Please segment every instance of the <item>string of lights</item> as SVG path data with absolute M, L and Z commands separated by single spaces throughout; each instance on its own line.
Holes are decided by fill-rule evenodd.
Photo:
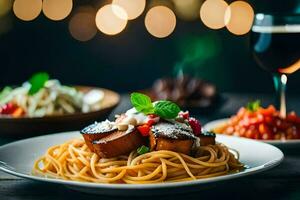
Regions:
M 110 0 L 108 3 L 97 8 L 92 5 L 81 5 L 74 8 L 73 0 L 0 0 L 0 19 L 12 10 L 17 18 L 24 21 L 31 21 L 37 18 L 41 13 L 49 19 L 55 21 L 68 20 L 70 33 L 75 40 L 83 41 L 87 41 L 93 38 L 96 34 L 99 31 L 107 35 L 115 35 L 121 33 L 127 26 L 130 21 L 136 19 L 141 16 L 144 16 L 144 22 L 146 30 L 153 36 L 159 38 L 163 38 L 167 37 L 173 33 L 176 27 L 176 23 L 178 19 L 188 21 L 200 19 L 205 26 L 211 29 L 220 29 L 225 28 L 234 35 L 243 35 L 249 32 L 253 21 L 254 13 L 252 6 L 247 1 L 234 1 L 229 4 L 223 0 L 174 0 L 164 1 L 154 0 L 150 1 L 142 0 Z

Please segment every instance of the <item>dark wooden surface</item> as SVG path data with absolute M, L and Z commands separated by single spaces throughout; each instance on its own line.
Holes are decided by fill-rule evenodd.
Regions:
M 176 194 L 170 194 L 162 196 L 150 197 L 124 197 L 98 196 L 77 192 L 69 189 L 63 186 L 41 183 L 22 179 L 5 174 L 0 171 L 0 200 L 35 199 L 49 200 L 68 199 L 80 199 L 84 200 L 89 199 L 99 199 L 103 200 L 116 199 L 135 199 L 142 198 L 146 200 L 154 198 L 158 200 L 161 199 L 165 200 L 184 199 L 257 199 L 300 199 L 300 146 L 292 149 L 282 149 L 285 154 L 285 159 L 281 165 L 273 169 L 266 172 L 242 178 L 224 182 L 212 185 L 208 188 L 199 188 L 199 191 L 191 193 Z M 267 95 L 253 94 L 224 94 L 226 101 L 218 111 L 205 115 L 197 112 L 196 115 L 204 124 L 208 121 L 228 116 L 232 114 L 241 106 L 250 100 L 257 99 L 263 100 L 264 104 L 268 104 L 272 102 L 272 98 Z M 300 114 L 300 96 L 293 96 L 288 99 L 289 108 L 294 110 Z M 123 95 L 121 103 L 112 114 L 119 113 L 130 107 L 127 95 Z M 0 144 L 4 144 L 13 140 L 0 138 Z M 252 153 L 259 153 L 254 148 Z

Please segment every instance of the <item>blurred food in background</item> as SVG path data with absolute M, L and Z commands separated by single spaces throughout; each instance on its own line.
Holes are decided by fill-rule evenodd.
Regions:
M 183 76 L 178 76 L 174 78 L 162 78 L 155 81 L 150 92 L 151 96 L 154 100 L 163 99 L 169 100 L 175 102 L 182 107 L 186 108 L 190 108 L 209 109 L 215 107 L 218 103 L 219 97 L 216 86 L 209 82 L 199 78 L 192 77 L 185 75 L 181 75 Z
M 94 89 L 87 92 L 82 92 L 74 87 L 62 85 L 58 80 L 54 79 L 50 80 L 48 73 L 38 73 L 33 75 L 31 79 L 22 84 L 22 86 L 13 88 L 8 86 L 3 89 L 0 94 L 0 116 L 11 117 L 40 117 L 57 115 L 70 114 L 81 112 L 85 113 L 101 109 L 101 103 L 104 98 L 104 91 Z
M 291 112 L 287 114 L 286 118 L 281 118 L 278 110 L 272 105 L 270 105 L 266 108 L 260 107 L 260 101 L 253 102 L 249 102 L 247 106 L 240 108 L 238 112 L 229 119 L 225 124 L 221 124 L 217 127 L 213 129 L 214 132 L 243 137 L 254 139 L 265 140 L 281 140 L 300 139 L 300 118 L 295 112 Z

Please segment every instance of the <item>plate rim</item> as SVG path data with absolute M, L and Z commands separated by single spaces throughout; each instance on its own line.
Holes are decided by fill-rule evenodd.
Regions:
M 8 165 L 4 162 L 0 160 L 0 171 L 19 177 L 31 180 L 47 183 L 53 183 L 61 185 L 81 187 L 82 188 L 96 188 L 100 189 L 133 190 L 137 190 L 143 189 L 147 190 L 160 189 L 172 188 L 177 187 L 190 187 L 199 185 L 225 181 L 243 177 L 263 172 L 279 165 L 284 159 L 284 155 L 282 151 L 276 147 L 272 145 L 251 139 L 243 138 L 236 137 L 235 139 L 239 140 L 243 140 L 256 143 L 260 143 L 269 146 L 279 153 L 279 157 L 268 162 L 262 165 L 248 169 L 244 171 L 237 173 L 210 178 L 200 179 L 190 181 L 178 182 L 167 183 L 141 184 L 132 184 L 96 183 L 75 181 L 67 180 L 52 178 L 48 178 L 32 175 L 22 173 L 17 171 L 12 167 Z M 16 141 L 0 146 L 0 151 L 12 145 L 18 145 L 18 143 L 28 142 L 33 139 L 36 139 L 44 137 L 53 137 L 64 134 L 72 134 L 79 133 L 79 131 L 72 131 L 68 132 L 64 132 L 33 137 Z M 231 136 L 224 135 L 220 135 L 217 137 L 227 137 L 231 139 Z
M 262 142 L 269 144 L 275 145 L 290 144 L 300 144 L 300 139 L 283 140 L 259 140 L 247 138 L 246 139 Z M 231 118 L 222 118 L 214 120 L 213 120 L 206 123 L 203 127 L 204 130 L 212 129 L 210 128 L 212 127 L 215 127 L 217 123 L 222 124 L 220 123 L 224 123 L 230 119 Z M 243 137 L 235 136 L 231 135 L 229 135 L 227 136 L 239 138 L 245 138 Z M 206 127 L 211 127 L 209 128 Z

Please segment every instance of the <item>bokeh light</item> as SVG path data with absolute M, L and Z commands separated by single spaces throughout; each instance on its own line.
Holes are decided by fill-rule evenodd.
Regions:
M 136 18 L 141 15 L 145 8 L 146 4 L 146 0 L 113 0 L 112 4 L 115 5 L 122 7 L 125 11 L 126 11 L 128 20 L 131 20 Z M 117 13 L 113 8 L 114 13 L 118 15 L 118 11 Z
M 125 10 L 121 7 L 116 5 L 109 4 L 104 6 L 99 9 L 96 15 L 96 25 L 99 30 L 104 33 L 108 35 L 115 35 L 119 33 L 124 30 L 127 24 L 127 14 Z M 117 12 L 119 14 L 114 14 Z
M 81 41 L 87 41 L 91 39 L 95 36 L 97 32 L 97 28 L 95 22 L 95 18 L 96 12 L 93 8 L 89 6 L 84 6 L 86 7 L 80 7 L 71 18 L 69 24 L 69 29 L 70 33 L 74 39 Z
M 286 74 L 291 74 L 299 70 L 300 68 L 300 59 L 288 67 L 286 68 L 280 68 L 277 70 L 281 73 Z
M 65 18 L 69 15 L 72 10 L 73 5 L 73 1 L 71 0 L 43 0 L 43 12 L 45 16 L 52 20 L 56 20 L 55 21 L 64 19 Z
M 0 17 L 1 17 L 7 14 L 10 10 L 12 6 L 12 2 L 14 1 L 11 0 L 0 0 Z
M 202 5 L 200 11 L 200 17 L 203 23 L 208 27 L 212 29 L 219 29 L 224 27 L 225 25 L 225 15 L 228 5 L 224 0 L 206 0 Z
M 173 0 L 175 11 L 176 15 L 181 19 L 190 21 L 191 20 L 197 19 L 199 15 L 199 11 L 201 6 L 202 0 Z
M 250 30 L 253 22 L 254 16 L 254 11 L 250 4 L 244 1 L 236 1 L 232 3 L 231 3 L 227 9 L 225 18 L 226 24 L 227 29 L 232 33 L 236 35 L 242 35 L 248 33 Z
M 167 7 L 163 6 L 158 6 L 151 8 L 147 13 L 145 19 L 145 24 L 146 28 L 150 34 L 156 37 L 161 38 L 167 37 L 169 35 L 173 32 L 176 26 L 176 17 L 172 10 Z
M 13 6 L 13 10 L 15 15 L 20 19 L 26 21 L 30 21 L 38 17 L 42 9 L 42 0 L 15 0 Z

